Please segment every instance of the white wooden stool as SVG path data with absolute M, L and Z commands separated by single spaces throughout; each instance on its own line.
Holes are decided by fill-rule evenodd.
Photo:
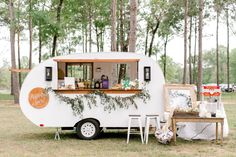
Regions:
M 144 136 L 144 140 L 146 144 L 148 143 L 148 139 L 149 133 L 150 122 L 152 119 L 155 120 L 156 129 L 160 129 L 160 120 L 159 115 L 146 115 L 145 120 L 145 127 Z
M 143 136 L 142 126 L 141 119 L 141 115 L 129 115 L 128 129 L 127 138 L 127 145 L 129 143 L 130 133 L 131 135 L 131 130 L 132 120 L 136 120 L 138 122 L 140 133 L 142 144 L 144 143 Z

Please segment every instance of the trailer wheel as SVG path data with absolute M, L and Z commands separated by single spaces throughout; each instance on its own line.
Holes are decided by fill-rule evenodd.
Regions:
M 78 124 L 76 128 L 77 136 L 82 139 L 86 140 L 90 140 L 95 138 L 99 135 L 100 131 L 99 124 L 96 120 L 92 119 L 87 119 L 85 120 L 84 120 L 78 123 Z

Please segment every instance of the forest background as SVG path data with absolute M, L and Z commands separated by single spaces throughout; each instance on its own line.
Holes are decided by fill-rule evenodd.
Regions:
M 225 84 L 236 84 L 236 47 L 232 44 L 236 41 L 229 40 L 236 36 L 236 31 L 233 26 L 236 21 L 236 0 L 138 0 L 92 0 L 88 1 L 80 0 L 4 0 L 0 2 L 0 24 L 2 32 L 1 39 L 9 42 L 9 49 L 1 46 L 0 58 L 1 62 L 0 66 L 0 90 L 5 90 L 16 96 L 15 102 L 17 102 L 17 93 L 27 73 L 18 73 L 9 71 L 9 69 L 30 69 L 44 60 L 54 56 L 78 53 L 84 53 L 108 51 L 137 52 L 151 57 L 157 61 L 162 69 L 167 83 L 187 83 L 199 85 L 208 83 Z M 176 38 L 183 40 L 182 51 L 176 51 L 176 56 L 180 54 L 184 58 L 182 63 L 176 62 L 176 60 L 167 53 L 168 45 Z M 207 45 L 207 42 L 202 43 L 202 37 L 214 36 L 215 46 L 206 51 L 202 52 L 202 45 Z M 226 40 L 224 45 L 219 44 L 220 35 L 219 31 L 224 25 Z M 215 29 L 215 34 L 210 34 L 202 31 L 210 22 L 214 24 L 212 29 Z M 11 61 L 3 57 L 5 53 L 10 53 Z M 174 46 L 178 47 L 181 45 L 174 45 L 172 42 L 172 52 Z M 28 43 L 27 49 L 23 44 Z

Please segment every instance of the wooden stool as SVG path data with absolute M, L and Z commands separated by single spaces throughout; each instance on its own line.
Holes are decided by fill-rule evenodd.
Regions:
M 128 131 L 127 136 L 127 145 L 129 143 L 130 133 L 131 135 L 131 130 L 132 120 L 137 120 L 139 125 L 140 133 L 142 144 L 144 143 L 143 137 L 142 126 L 141 119 L 141 115 L 129 115 Z
M 145 129 L 144 136 L 144 140 L 146 144 L 148 143 L 148 139 L 149 133 L 150 122 L 152 119 L 155 120 L 156 125 L 156 129 L 160 129 L 160 120 L 159 115 L 146 115 L 145 120 Z

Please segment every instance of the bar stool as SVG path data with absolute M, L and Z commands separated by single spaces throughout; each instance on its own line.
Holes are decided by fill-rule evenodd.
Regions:
M 148 141 L 149 132 L 150 122 L 151 120 L 155 120 L 156 129 L 160 129 L 160 120 L 159 115 L 146 115 L 145 120 L 145 124 L 144 139 L 144 140 L 147 145 Z
M 139 125 L 140 133 L 142 144 L 144 143 L 143 137 L 142 126 L 141 119 L 141 115 L 129 115 L 128 129 L 127 138 L 127 145 L 129 142 L 130 134 L 132 134 L 136 133 L 134 132 L 131 133 L 131 130 L 132 120 L 136 120 L 137 121 Z

